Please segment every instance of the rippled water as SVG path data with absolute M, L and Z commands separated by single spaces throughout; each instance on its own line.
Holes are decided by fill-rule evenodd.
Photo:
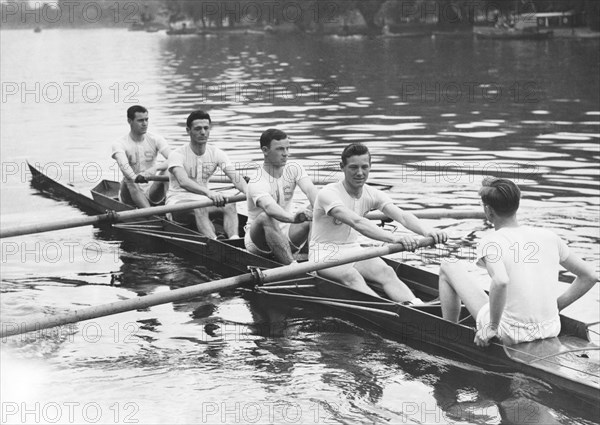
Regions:
M 150 108 L 151 128 L 178 146 L 186 141 L 184 120 L 193 108 L 209 108 L 215 124 L 211 138 L 242 166 L 261 157 L 257 139 L 264 128 L 278 126 L 292 135 L 294 157 L 303 162 L 316 180 L 328 181 L 338 177 L 337 164 L 342 147 L 353 140 L 367 143 L 373 154 L 372 183 L 383 185 L 403 207 L 479 208 L 476 192 L 483 174 L 514 178 L 523 188 L 521 222 L 553 229 L 569 242 L 573 249 L 600 269 L 599 228 L 600 91 L 598 41 L 556 39 L 545 42 L 508 42 L 432 39 L 294 38 L 245 35 L 210 37 L 180 37 L 113 30 L 2 31 L 1 48 L 2 227 L 81 215 L 68 204 L 43 197 L 29 187 L 26 160 L 84 192 L 104 178 L 115 179 L 109 144 L 127 130 L 125 109 L 135 102 Z M 321 312 L 285 307 L 279 312 L 265 306 L 263 300 L 227 293 L 125 314 L 2 342 L 2 400 L 7 422 L 67 422 L 71 413 L 75 422 L 128 423 L 362 423 L 595 423 L 599 413 L 573 407 L 573 401 L 542 383 L 520 375 L 498 375 L 372 334 Z M 94 229 L 81 228 L 2 241 L 2 320 L 25 320 L 36 314 L 53 314 L 214 279 L 218 276 L 191 258 L 180 258 L 157 246 L 140 245 Z M 452 254 L 467 257 L 471 245 L 490 229 L 477 220 L 431 222 L 445 227 L 454 239 Z M 568 312 L 588 322 L 598 321 L 598 289 Z M 413 264 L 435 269 L 439 260 L 433 256 L 405 256 Z

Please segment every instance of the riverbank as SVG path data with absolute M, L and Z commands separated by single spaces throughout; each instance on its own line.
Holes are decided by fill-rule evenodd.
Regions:
M 160 33 L 165 32 L 169 35 L 200 35 L 204 36 L 237 35 L 261 35 L 284 36 L 307 35 L 318 36 L 396 38 L 409 37 L 429 37 L 466 38 L 473 37 L 482 31 L 489 30 L 490 26 L 475 26 L 469 29 L 451 30 L 434 25 L 421 25 L 407 24 L 394 26 L 391 30 L 385 30 L 381 32 L 371 32 L 368 28 L 359 26 L 335 27 L 328 27 L 317 30 L 303 31 L 292 25 L 283 25 L 259 27 L 253 26 L 190 28 L 176 30 L 154 27 L 143 30 L 138 28 L 126 28 L 130 31 L 144 31 L 148 33 Z M 594 31 L 587 27 L 575 27 L 571 28 L 544 28 L 543 32 L 552 32 L 552 38 L 587 39 L 600 39 L 600 31 Z M 59 29 L 98 29 L 98 27 L 88 28 L 71 28 L 55 26 L 47 27 L 32 27 L 31 30 L 37 32 Z M 0 26 L 0 30 L 18 30 L 22 28 Z M 114 28 L 122 31 L 123 27 L 114 27 Z

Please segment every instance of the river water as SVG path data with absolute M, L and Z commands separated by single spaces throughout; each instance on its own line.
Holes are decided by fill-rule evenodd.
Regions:
M 261 158 L 257 140 L 264 128 L 277 126 L 292 137 L 292 155 L 309 169 L 315 180 L 330 181 L 339 177 L 336 164 L 343 146 L 356 140 L 367 144 L 373 153 L 372 183 L 382 185 L 403 208 L 479 208 L 476 193 L 483 174 L 513 178 L 522 188 L 521 222 L 555 230 L 574 250 L 600 270 L 599 229 L 600 90 L 598 41 L 557 39 L 542 42 L 428 38 L 295 37 L 246 34 L 198 37 L 91 29 L 87 30 L 9 31 L 1 32 L 1 83 L 2 227 L 82 215 L 73 206 L 41 196 L 30 187 L 26 160 L 63 182 L 85 193 L 103 178 L 118 179 L 110 154 L 111 142 L 128 131 L 125 110 L 137 102 L 149 108 L 151 131 L 163 134 L 174 147 L 186 143 L 185 118 L 195 108 L 209 109 L 215 125 L 210 138 L 241 166 Z M 556 389 L 520 374 L 495 374 L 426 350 L 389 340 L 319 311 L 291 309 L 276 313 L 259 300 L 228 293 L 109 317 L 49 332 L 3 340 L 1 346 L 3 423 L 598 423 L 599 410 L 582 408 Z M 38 314 L 46 316 L 219 278 L 193 258 L 180 258 L 160 246 L 138 245 L 90 227 L 2 240 L 2 322 L 25 320 Z M 430 223 L 446 228 L 452 238 L 452 255 L 468 258 L 473 244 L 491 229 L 479 220 L 444 220 Z M 598 322 L 598 287 L 583 300 L 567 312 L 587 323 Z M 410 263 L 435 270 L 440 262 L 434 257 L 411 255 L 403 257 Z

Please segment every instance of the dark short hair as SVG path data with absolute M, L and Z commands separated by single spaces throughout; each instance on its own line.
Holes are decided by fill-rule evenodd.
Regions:
M 364 145 L 360 143 L 352 143 L 344 148 L 341 156 L 342 164 L 346 166 L 347 159 L 353 156 L 358 156 L 366 154 L 370 155 L 369 156 L 369 163 L 371 159 L 371 155 L 368 148 Z
M 271 128 L 266 130 L 261 134 L 260 141 L 260 148 L 265 147 L 269 148 L 272 140 L 282 140 L 287 138 L 288 136 L 286 133 L 277 129 Z
M 136 105 L 129 107 L 127 110 L 127 118 L 132 120 L 135 119 L 135 114 L 138 113 L 147 113 L 148 111 L 146 108 L 140 105 Z
M 513 182 L 507 179 L 487 177 L 482 182 L 482 186 L 478 193 L 483 203 L 489 205 L 499 216 L 508 216 L 514 214 L 519 208 L 521 193 L 519 187 Z
M 186 126 L 187 128 L 191 128 L 193 121 L 198 120 L 208 120 L 210 125 L 212 122 L 210 116 L 207 112 L 200 110 L 196 110 L 191 113 L 188 117 L 186 121 Z

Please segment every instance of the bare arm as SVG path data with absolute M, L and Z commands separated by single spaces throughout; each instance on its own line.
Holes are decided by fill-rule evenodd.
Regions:
M 126 155 L 122 152 L 117 152 L 113 154 L 113 157 L 116 161 L 120 169 L 127 178 L 131 180 L 135 180 L 136 176 L 137 176 L 130 165 Z
M 311 205 L 314 206 L 315 200 L 318 192 L 318 188 L 314 184 L 310 178 L 303 178 L 298 181 L 298 185 L 302 191 L 307 197 Z
M 489 297 L 490 313 L 490 321 L 489 326 L 477 330 L 474 341 L 476 345 L 483 347 L 487 346 L 492 338 L 498 335 L 498 328 L 505 307 L 506 301 L 507 286 L 509 282 L 508 274 L 504 265 L 501 261 L 490 261 L 486 260 L 485 263 L 487 271 L 491 278 Z
M 221 206 L 225 204 L 225 197 L 220 193 L 211 191 L 207 188 L 200 185 L 195 181 L 190 178 L 187 174 L 184 168 L 180 166 L 175 166 L 170 169 L 170 171 L 177 180 L 180 186 L 184 189 L 190 192 L 206 196 L 214 202 L 216 206 Z
M 372 221 L 359 215 L 347 207 L 338 205 L 332 208 L 328 214 L 332 216 L 343 223 L 353 228 L 363 235 L 376 240 L 391 243 L 401 243 L 409 250 L 414 250 L 417 246 L 416 240 L 410 236 L 394 235 L 394 234 L 384 230 Z
M 506 302 L 506 296 L 509 279 L 506 269 L 502 261 L 486 261 L 486 268 L 491 278 L 490 290 L 489 294 L 490 298 L 490 324 L 493 328 L 497 328 L 501 319 Z
M 156 172 L 160 171 L 164 171 L 167 170 L 168 166 L 168 161 L 163 161 L 145 170 L 141 173 L 143 176 L 148 177 L 152 176 L 157 173 Z
M 597 277 L 594 271 L 589 264 L 586 263 L 576 255 L 572 253 L 560 264 L 570 272 L 576 275 L 575 279 L 567 290 L 557 298 L 559 312 L 581 297 L 593 287 L 597 281 Z
M 382 212 L 408 229 L 420 235 L 433 237 L 435 243 L 445 243 L 448 237 L 445 232 L 425 226 L 422 221 L 417 218 L 414 214 L 402 210 L 395 205 L 390 203 L 383 208 Z
M 155 170 L 158 171 L 164 171 L 168 169 L 168 165 L 169 165 L 168 161 L 165 160 L 156 165 Z
M 304 213 L 299 213 L 293 214 L 289 213 L 283 208 L 270 196 L 264 196 L 259 198 L 256 205 L 265 211 L 268 216 L 273 218 L 279 221 L 287 223 L 301 223 L 308 220 Z
M 237 170 L 228 168 L 229 167 L 224 167 L 223 171 L 227 177 L 231 180 L 233 184 L 239 191 L 243 193 L 247 193 L 247 183 L 243 176 Z

